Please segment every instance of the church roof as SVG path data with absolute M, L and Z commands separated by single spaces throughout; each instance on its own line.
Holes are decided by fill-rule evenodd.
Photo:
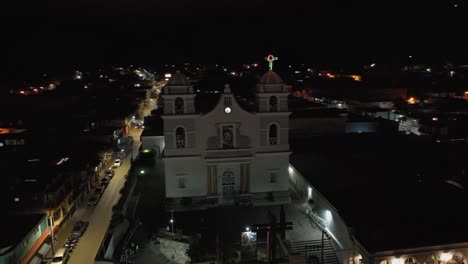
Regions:
M 176 86 L 180 86 L 191 85 L 190 81 L 189 80 L 186 75 L 180 72 L 181 71 L 176 71 L 172 76 L 167 83 L 167 85 Z
M 271 70 L 270 70 L 264 74 L 261 78 L 260 80 L 260 84 L 283 84 L 283 82 L 281 78 L 278 74 Z

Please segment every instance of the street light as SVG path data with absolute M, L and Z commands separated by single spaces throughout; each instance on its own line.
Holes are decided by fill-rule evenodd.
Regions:
M 173 237 L 174 235 L 174 223 L 173 210 L 171 210 L 171 217 L 170 221 L 171 225 L 171 230 Z
M 146 171 L 142 170 L 141 169 L 140 174 L 144 174 L 145 172 Z

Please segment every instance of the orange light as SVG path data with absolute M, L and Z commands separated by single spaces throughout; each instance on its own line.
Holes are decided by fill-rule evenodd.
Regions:
M 24 91 L 20 91 L 21 94 L 25 94 L 25 92 Z
M 415 104 L 416 103 L 416 99 L 413 97 L 411 97 L 406 101 L 410 104 Z
M 465 91 L 464 94 L 467 95 L 468 95 L 468 91 Z

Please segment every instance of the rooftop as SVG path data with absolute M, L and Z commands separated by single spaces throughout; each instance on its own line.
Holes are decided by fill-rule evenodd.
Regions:
M 35 226 L 39 224 L 39 222 L 46 214 L 32 214 L 30 215 L 8 215 L 3 218 L 2 222 L 6 228 L 4 230 L 1 237 L 0 242 L 0 249 L 10 246 L 14 246 L 21 242 L 25 237 Z
M 340 215 L 352 229 L 359 242 L 370 252 L 454 243 L 467 241 L 468 203 L 468 192 L 466 188 L 461 188 L 449 182 L 452 180 L 466 187 L 468 180 L 466 173 L 467 147 L 463 145 L 451 145 L 437 144 L 420 137 L 388 137 L 382 138 L 377 135 L 349 135 L 341 137 L 319 137 L 305 141 L 291 143 L 292 151 L 291 164 L 336 207 Z

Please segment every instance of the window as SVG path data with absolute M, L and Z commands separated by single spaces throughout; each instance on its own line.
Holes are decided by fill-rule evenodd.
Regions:
M 234 172 L 229 169 L 228 169 L 223 172 L 222 179 L 222 186 L 223 198 L 225 201 L 229 201 L 233 199 L 234 199 L 235 191 L 235 177 Z
M 221 127 L 222 139 L 222 148 L 234 148 L 234 127 L 231 125 L 226 125 Z
M 181 97 L 177 97 L 175 100 L 175 114 L 184 114 L 184 101 Z
M 271 96 L 269 100 L 269 111 L 272 112 L 277 112 L 278 110 L 278 100 L 276 96 Z
M 185 189 L 186 187 L 186 178 L 183 176 L 178 176 L 177 179 L 177 187 L 180 189 Z
M 271 124 L 269 128 L 269 143 L 270 145 L 274 145 L 278 144 L 278 126 L 275 124 Z
M 181 127 L 178 127 L 176 130 L 176 148 L 185 148 L 186 146 L 186 140 L 185 129 Z
M 269 177 L 270 183 L 276 183 L 278 179 L 278 177 L 277 172 L 270 172 Z
M 224 106 L 232 106 L 232 97 L 230 96 L 225 96 L 224 99 Z

